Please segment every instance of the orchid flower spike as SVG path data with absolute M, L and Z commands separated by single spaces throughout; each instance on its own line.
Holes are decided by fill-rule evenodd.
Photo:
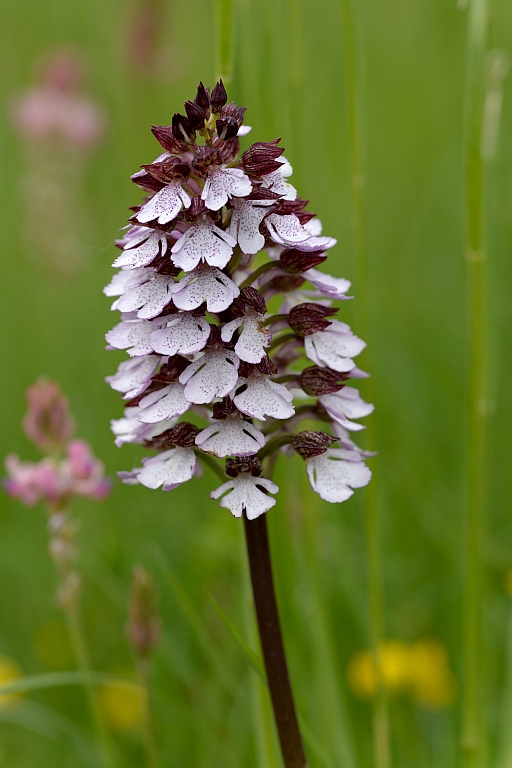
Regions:
M 117 244 L 120 252 L 113 265 L 120 268 L 104 292 L 115 299 L 111 309 L 121 311 L 121 320 L 107 335 L 108 349 L 125 349 L 130 357 L 107 380 L 125 399 L 125 416 L 112 422 L 117 445 L 140 442 L 157 454 L 143 459 L 142 466 L 120 474 L 123 482 L 168 491 L 193 478 L 204 454 L 222 460 L 227 480 L 210 494 L 237 517 L 255 518 L 271 509 L 278 488 L 269 477 L 275 451 L 297 452 L 304 460 L 313 490 L 329 502 L 341 502 L 370 480 L 371 474 L 364 461 L 370 454 L 357 448 L 346 432 L 365 428 L 356 420 L 374 410 L 346 380 L 365 376 L 354 361 L 365 346 L 346 323 L 334 317 L 340 311 L 332 302 L 345 300 L 351 282 L 317 270 L 337 240 L 321 234 L 321 224 L 289 181 L 293 170 L 277 140 L 255 143 L 240 156 L 239 139 L 251 129 L 243 125 L 245 109 L 229 102 L 222 80 L 211 91 L 200 83 L 194 100 L 185 102 L 185 114 L 175 113 L 169 126 L 153 126 L 152 130 L 163 151 L 131 177 L 144 194 Z M 300 421 L 318 421 L 319 431 L 300 431 Z M 271 315 L 266 307 L 271 298 L 279 313 Z M 201 427 L 195 426 L 199 417 L 208 421 Z

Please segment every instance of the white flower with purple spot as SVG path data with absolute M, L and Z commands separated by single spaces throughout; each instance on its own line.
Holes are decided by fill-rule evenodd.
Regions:
M 228 456 L 250 456 L 255 454 L 265 445 L 265 439 L 263 435 L 251 422 L 243 420 L 236 415 L 213 423 L 200 432 L 195 439 L 196 445 L 203 451 L 221 458 Z
M 361 460 L 358 452 L 348 451 L 341 448 L 329 448 L 323 453 L 307 460 L 307 471 L 311 485 L 314 491 L 318 493 L 322 499 L 332 503 L 337 503 L 345 501 L 353 495 L 353 488 L 365 487 L 371 479 L 371 472 Z
M 243 473 L 225 483 L 210 493 L 211 499 L 219 499 L 224 493 L 230 492 L 220 501 L 220 506 L 230 510 L 234 516 L 240 518 L 244 511 L 249 520 L 255 519 L 273 507 L 277 501 L 269 493 L 276 494 L 279 490 L 278 486 L 270 480 L 265 478 L 255 477 L 249 474 Z
M 110 422 L 111 429 L 115 437 L 115 445 L 119 447 L 124 444 L 139 443 L 152 438 L 173 427 L 176 423 L 176 419 L 162 421 L 157 424 L 146 424 L 139 421 L 138 416 L 141 410 L 138 406 L 125 408 L 124 417 Z
M 162 491 L 169 491 L 188 481 L 194 476 L 196 469 L 196 456 L 193 449 L 180 447 L 178 446 L 150 458 L 142 459 L 143 467 L 129 472 L 120 472 L 119 475 L 125 484 L 141 484 L 151 489 L 156 489 L 162 486 Z
M 367 403 L 361 398 L 359 392 L 356 388 L 346 386 L 337 392 L 319 396 L 319 402 L 325 409 L 331 418 L 346 429 L 352 431 L 358 431 L 364 429 L 363 425 L 350 421 L 350 419 L 356 419 L 364 417 L 373 412 L 374 408 L 373 404 Z
M 268 212 L 270 207 L 275 204 L 275 200 L 236 200 L 233 207 L 232 216 L 229 228 L 229 232 L 237 241 L 243 253 L 251 255 L 256 253 L 262 249 L 265 243 L 265 239 L 259 230 L 259 226 Z
M 136 319 L 126 319 L 123 316 L 123 321 L 117 325 L 105 335 L 106 340 L 110 346 L 106 349 L 126 349 L 129 355 L 132 357 L 151 354 L 153 350 L 149 340 L 151 332 L 154 330 L 152 324 L 148 321 Z
M 210 326 L 204 317 L 195 317 L 191 314 L 186 312 L 180 312 L 176 315 L 171 315 L 164 318 L 166 327 L 151 332 L 150 341 L 154 351 L 165 355 L 172 356 L 178 353 L 184 355 L 194 354 L 204 348 L 210 333 Z
M 183 414 L 190 408 L 191 404 L 185 397 L 183 387 L 179 382 L 174 382 L 159 390 L 150 393 L 140 400 L 140 410 L 138 416 L 138 420 L 143 423 L 154 424 L 166 420 L 173 419 Z
M 305 271 L 302 275 L 305 279 L 312 283 L 320 294 L 332 300 L 343 300 L 347 298 L 345 294 L 350 288 L 351 282 L 344 278 L 336 278 L 328 274 L 322 272 L 314 268 Z
M 174 305 L 182 310 L 193 310 L 205 302 L 209 312 L 218 313 L 227 309 L 240 292 L 237 286 L 229 277 L 216 267 L 210 267 L 203 265 L 183 276 L 179 282 L 172 286 L 171 291 Z
M 234 348 L 236 353 L 240 359 L 254 364 L 260 362 L 266 354 L 265 348 L 270 346 L 272 339 L 272 335 L 268 330 L 261 322 L 263 316 L 250 309 L 244 316 L 235 319 L 225 324 L 222 329 L 221 333 L 221 337 L 224 342 L 229 342 L 237 329 L 242 328 L 239 338 Z
M 117 371 L 114 375 L 106 377 L 106 380 L 114 390 L 124 394 L 124 399 L 131 399 L 141 394 L 147 387 L 151 381 L 152 377 L 158 368 L 161 362 L 160 356 L 156 355 L 147 355 L 149 356 L 137 357 L 128 360 L 121 363 Z
M 240 378 L 233 396 L 233 401 L 239 411 L 248 416 L 264 421 L 266 416 L 278 419 L 287 419 L 294 415 L 295 411 L 292 403 L 294 395 L 283 385 L 275 382 L 258 373 L 254 373 L 248 379 Z
M 129 232 L 126 237 L 124 249 L 120 256 L 113 263 L 112 267 L 128 267 L 132 269 L 146 267 L 159 255 L 164 255 L 167 250 L 167 241 L 165 233 L 144 227 L 133 227 Z
M 193 270 L 204 259 L 209 265 L 223 269 L 230 260 L 236 241 L 229 233 L 216 226 L 209 217 L 203 216 L 180 237 L 172 248 L 172 260 L 175 265 L 188 272 Z
M 312 236 L 310 231 L 305 226 L 301 225 L 298 217 L 294 214 L 287 214 L 283 215 L 275 213 L 271 213 L 265 220 L 271 239 L 278 244 L 285 247 L 293 247 L 305 251 L 309 251 L 327 249 L 334 246 L 337 242 L 334 238 L 326 237 L 318 237 Z
M 241 169 L 233 168 L 218 168 L 207 177 L 201 196 L 207 208 L 216 211 L 223 207 L 232 197 L 244 197 L 252 192 L 252 185 L 249 178 Z
M 166 224 L 175 219 L 182 209 L 186 209 L 190 207 L 191 203 L 191 199 L 187 193 L 181 186 L 179 182 L 172 182 L 157 193 L 146 203 L 136 215 L 137 220 L 141 223 L 146 223 L 155 220 L 162 225 Z
M 262 187 L 270 189 L 273 192 L 280 195 L 283 199 L 292 201 L 297 198 L 297 191 L 289 182 L 284 181 L 293 174 L 293 168 L 287 159 L 282 156 L 276 161 L 281 163 L 281 167 L 277 170 L 263 177 Z
M 137 311 L 137 317 L 144 319 L 156 318 L 171 301 L 171 288 L 174 284 L 174 278 L 156 273 L 151 270 L 145 270 L 144 281 L 142 283 L 138 274 L 133 282 L 126 283 L 123 293 L 117 301 L 113 303 L 112 309 L 117 309 L 123 312 Z
M 318 366 L 327 367 L 340 372 L 348 372 L 354 368 L 355 364 L 352 358 L 360 353 L 365 348 L 366 343 L 353 334 L 350 328 L 347 324 L 333 319 L 330 326 L 324 330 L 316 332 L 304 338 L 305 351 L 308 358 Z
M 201 357 L 189 365 L 180 375 L 179 380 L 185 387 L 184 394 L 189 402 L 197 404 L 211 403 L 215 397 L 223 398 L 235 387 L 238 377 L 239 360 L 236 354 L 232 351 L 216 346 L 209 350 Z

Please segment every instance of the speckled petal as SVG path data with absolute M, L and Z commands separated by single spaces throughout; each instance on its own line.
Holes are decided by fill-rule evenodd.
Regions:
M 274 494 L 279 491 L 279 487 L 271 481 L 265 478 L 259 478 L 246 474 L 240 474 L 235 478 L 225 483 L 210 493 L 211 499 L 217 499 L 227 492 L 230 492 L 220 501 L 220 506 L 230 510 L 234 516 L 240 518 L 245 510 L 247 518 L 251 520 L 256 518 L 270 509 L 275 505 L 276 500 L 263 491 Z
M 252 423 L 236 417 L 218 421 L 208 426 L 197 435 L 195 443 L 202 450 L 221 458 L 228 456 L 248 456 L 256 454 L 265 443 L 265 437 Z
M 210 327 L 207 321 L 201 317 L 197 317 L 185 312 L 181 312 L 177 315 L 172 316 L 171 321 L 167 323 L 167 327 L 153 331 L 149 339 L 155 352 L 171 356 L 178 353 L 183 355 L 194 354 L 204 348 L 210 333 Z
M 215 397 L 222 398 L 228 394 L 236 384 L 239 360 L 234 352 L 218 347 L 207 351 L 203 356 L 189 365 L 179 377 L 179 381 L 185 385 L 185 397 L 189 402 L 197 404 L 210 403 Z

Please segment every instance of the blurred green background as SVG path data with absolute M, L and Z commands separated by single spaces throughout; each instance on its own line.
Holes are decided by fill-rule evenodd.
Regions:
M 409 692 L 389 694 L 394 767 L 454 768 L 459 761 L 464 517 L 464 464 L 467 351 L 464 240 L 463 114 L 466 11 L 452 0 L 362 0 L 356 4 L 364 87 L 366 225 L 372 334 L 370 338 L 378 460 L 378 491 L 383 524 L 385 637 L 409 644 L 431 637 L 443 645 L 460 693 L 430 707 Z M 116 234 L 140 196 L 128 176 L 160 153 L 149 124 L 168 124 L 199 82 L 214 83 L 214 6 L 206 0 L 189 3 L 118 0 L 4 0 L 0 33 L 0 163 L 2 254 L 0 360 L 1 413 L 0 458 L 13 451 L 27 459 L 38 458 L 21 431 L 25 388 L 42 373 L 60 382 L 71 403 L 81 436 L 89 440 L 111 475 L 140 463 L 138 447 L 114 448 L 108 420 L 122 415 L 122 400 L 103 382 L 125 355 L 104 350 L 104 334 L 116 321 L 100 289 L 110 280 Z M 159 589 L 164 634 L 152 667 L 154 720 L 162 766 L 279 768 L 280 756 L 260 753 L 268 710 L 261 706 L 260 684 L 210 602 L 205 587 L 256 650 L 241 525 L 207 495 L 219 482 L 210 472 L 169 494 L 116 484 L 106 503 L 77 502 L 74 514 L 81 520 L 80 567 L 84 574 L 83 613 L 95 669 L 133 675 L 133 662 L 124 634 L 128 585 L 133 564 L 141 561 L 154 573 Z M 268 515 L 285 640 L 298 707 L 321 749 L 310 755 L 312 768 L 371 766 L 371 707 L 346 680 L 353 654 L 368 647 L 364 491 L 341 506 L 322 503 L 308 490 L 304 467 L 297 458 L 277 466 L 278 504 Z M 229 96 L 246 106 L 252 141 L 280 138 L 294 169 L 293 183 L 338 241 L 325 269 L 355 279 L 351 229 L 348 131 L 340 4 L 331 0 L 239 0 L 237 5 L 234 83 Z M 488 238 L 490 255 L 492 346 L 490 350 L 493 407 L 485 565 L 486 700 L 482 704 L 488 728 L 489 764 L 507 768 L 512 739 L 512 606 L 505 579 L 512 564 L 510 438 L 512 419 L 508 380 L 511 374 L 512 196 L 512 79 L 504 79 L 501 123 L 495 155 L 488 168 Z M 77 207 L 81 249 L 72 271 L 59 269 L 23 235 L 30 205 L 22 178 L 34 169 L 9 120 L 9 101 L 33 82 L 34 63 L 42 53 L 63 45 L 77 46 L 88 66 L 88 91 L 107 114 L 108 128 L 101 145 L 85 158 Z M 60 614 L 54 599 L 55 575 L 47 553 L 45 518 L 41 509 L 27 510 L 3 494 L 0 500 L 0 654 L 27 675 L 74 667 Z M 88 717 L 81 689 L 70 687 L 30 692 L 17 704 L 0 703 L 0 765 L 10 768 L 77 768 L 96 764 L 88 751 Z M 128 696 L 106 701 L 121 766 L 143 765 L 140 737 Z M 511 49 L 512 4 L 492 0 L 489 48 Z M 147 67 L 137 64 L 133 51 L 134 23 L 150 13 L 157 19 Z M 70 224 L 68 213 L 49 204 L 47 214 L 55 242 Z M 355 323 L 354 303 L 344 306 L 340 318 Z

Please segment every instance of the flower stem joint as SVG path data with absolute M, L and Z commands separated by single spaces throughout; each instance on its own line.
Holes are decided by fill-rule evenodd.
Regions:
M 345 323 L 332 317 L 340 311 L 331 302 L 346 299 L 350 283 L 317 270 L 337 241 L 321 234 L 321 224 L 288 180 L 293 171 L 277 140 L 255 143 L 240 156 L 239 139 L 251 130 L 243 124 L 245 110 L 229 102 L 222 81 L 211 91 L 200 83 L 194 100 L 185 102 L 185 115 L 175 114 L 170 126 L 153 126 L 152 131 L 164 151 L 131 177 L 145 194 L 117 245 L 121 252 L 113 264 L 120 269 L 104 292 L 115 298 L 112 308 L 121 312 L 121 320 L 106 336 L 110 349 L 126 349 L 129 357 L 107 381 L 126 399 L 125 417 L 111 422 L 117 445 L 140 442 L 157 454 L 143 459 L 142 466 L 120 474 L 125 483 L 170 490 L 191 479 L 197 471 L 197 459 L 222 460 L 226 481 L 210 495 L 237 517 L 257 518 L 274 506 L 278 488 L 269 476 L 279 451 L 296 452 L 305 460 L 312 488 L 329 502 L 345 501 L 355 489 L 368 483 L 371 475 L 363 460 L 371 454 L 358 448 L 348 434 L 364 428 L 356 420 L 373 410 L 346 381 L 366 376 L 353 361 L 366 345 Z M 296 431 L 301 419 L 318 421 L 322 431 Z M 282 296 L 276 315 L 269 315 L 266 304 L 277 295 Z M 207 421 L 201 428 L 182 418 L 189 412 Z

